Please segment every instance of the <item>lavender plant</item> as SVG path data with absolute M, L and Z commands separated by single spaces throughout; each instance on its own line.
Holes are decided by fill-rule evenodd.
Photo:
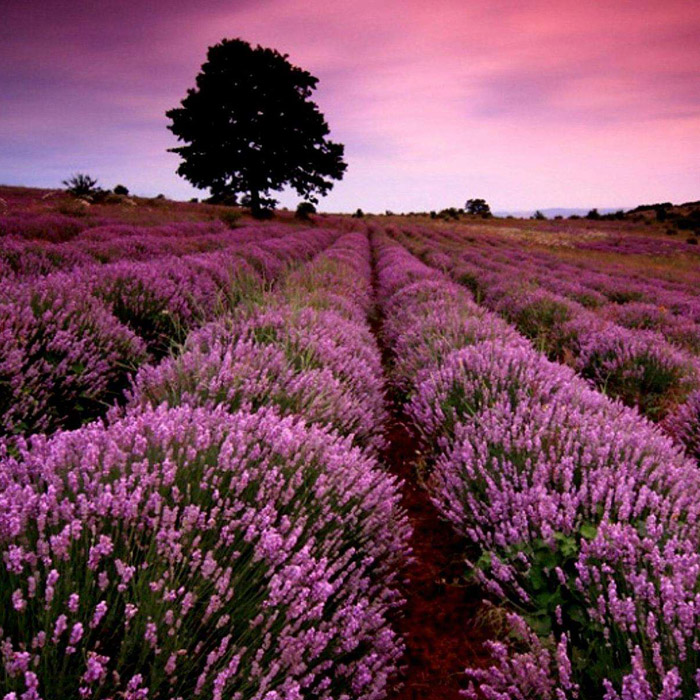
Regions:
M 52 431 L 58 428 L 73 428 L 102 414 L 106 406 L 122 394 L 128 385 L 128 377 L 146 358 L 145 348 L 140 340 L 117 320 L 100 301 L 90 295 L 86 287 L 77 283 L 73 275 L 56 273 L 48 278 L 32 283 L 9 285 L 0 294 L 0 436 L 38 431 Z
M 0 572 L 0 681 L 9 698 L 49 700 L 70 697 L 185 698 L 194 696 L 252 698 L 293 697 L 301 698 L 380 697 L 403 649 L 387 622 L 388 613 L 399 601 L 395 586 L 397 566 L 406 554 L 407 525 L 397 505 L 395 482 L 364 454 L 325 431 L 263 411 L 254 414 L 162 407 L 133 414 L 107 427 L 97 424 L 49 439 L 37 436 L 18 458 L 0 460 L 0 534 L 4 560 Z

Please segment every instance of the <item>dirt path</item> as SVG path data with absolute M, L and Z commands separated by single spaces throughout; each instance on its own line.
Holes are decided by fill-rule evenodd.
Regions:
M 479 590 L 454 584 L 465 568 L 460 562 L 460 545 L 451 528 L 440 519 L 424 488 L 419 485 L 415 470 L 416 442 L 399 418 L 394 415 L 388 432 L 389 446 L 383 459 L 391 471 L 404 481 L 402 502 L 413 528 L 412 544 L 415 560 L 408 568 L 404 594 L 407 600 L 403 616 L 397 625 L 406 642 L 406 671 L 403 688 L 389 697 L 395 700 L 414 700 L 433 699 L 458 700 L 465 666 L 486 666 L 487 658 L 482 645 L 488 637 L 487 631 L 475 621 L 481 598 Z
M 402 688 L 390 695 L 391 700 L 459 700 L 465 666 L 487 666 L 488 657 L 483 648 L 483 642 L 489 638 L 488 630 L 475 621 L 482 596 L 478 589 L 458 584 L 459 576 L 465 572 L 460 554 L 465 549 L 448 524 L 441 520 L 424 487 L 420 485 L 416 469 L 418 442 L 405 425 L 399 407 L 394 404 L 387 429 L 388 446 L 382 458 L 389 470 L 403 481 L 402 505 L 406 509 L 413 531 L 411 543 L 415 559 L 408 569 L 403 593 L 407 601 L 403 617 L 398 620 L 397 628 L 406 641 L 405 671 Z M 378 312 L 371 325 L 379 343 L 385 367 L 389 364 L 390 353 L 381 340 L 382 317 Z

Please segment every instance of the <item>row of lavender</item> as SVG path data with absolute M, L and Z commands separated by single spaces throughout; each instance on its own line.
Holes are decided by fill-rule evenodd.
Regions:
M 697 293 L 693 296 L 686 285 L 683 291 L 662 288 L 645 292 L 644 302 L 639 302 L 640 282 L 566 265 L 558 266 L 554 256 L 540 261 L 534 253 L 516 249 L 511 254 L 504 248 L 474 241 L 467 244 L 441 245 L 441 241 L 428 241 L 421 232 L 414 230 L 408 235 L 398 235 L 414 250 L 420 249 L 425 262 L 449 271 L 454 278 L 472 289 L 484 305 L 503 316 L 554 360 L 568 364 L 595 386 L 658 422 L 696 458 L 700 458 L 700 366 L 697 353 L 700 349 L 700 310 Z M 676 314 L 655 305 L 662 302 L 670 304 L 673 297 L 675 301 Z
M 210 252 L 175 257 L 168 256 L 145 262 L 119 261 L 104 265 L 87 265 L 42 276 L 0 277 L 0 439 L 4 436 L 76 427 L 103 414 L 108 404 L 121 397 L 134 371 L 145 362 L 165 355 L 173 345 L 183 341 L 190 329 L 236 305 L 242 297 L 260 289 L 292 263 L 308 259 L 340 236 L 339 231 L 314 229 Z
M 436 506 L 465 540 L 469 571 L 491 596 L 494 620 L 502 620 L 509 633 L 490 644 L 494 664 L 487 670 L 467 670 L 471 683 L 465 696 L 492 700 L 600 698 L 607 700 L 671 700 L 692 697 L 700 690 L 700 553 L 700 507 L 695 496 L 700 484 L 700 471 L 668 438 L 636 412 L 594 391 L 568 367 L 547 360 L 502 319 L 475 304 L 467 291 L 417 259 L 383 233 L 375 237 L 386 339 L 394 354 L 393 378 L 409 419 L 422 440 L 430 474 L 427 487 Z
M 464 236 L 455 231 L 445 231 L 442 236 L 442 242 L 452 246 L 463 262 L 469 264 L 463 271 L 475 271 L 475 265 L 496 273 L 511 270 L 517 265 L 522 277 L 529 282 L 577 302 L 626 327 L 656 330 L 673 342 L 692 351 L 700 350 L 700 301 L 698 297 L 699 279 L 687 274 L 684 279 L 669 278 L 667 274 L 645 267 L 643 272 L 635 272 L 622 263 L 606 260 L 575 257 L 570 263 L 550 251 L 544 252 L 496 236 L 470 237 L 466 246 Z M 475 278 L 472 283 L 478 291 L 488 294 L 488 289 Z
M 388 624 L 391 612 L 401 601 L 396 589 L 397 572 L 408 553 L 408 525 L 398 503 L 397 483 L 375 462 L 384 415 L 382 374 L 378 351 L 367 325 L 370 300 L 369 244 L 366 235 L 347 234 L 308 264 L 286 275 L 280 289 L 196 329 L 188 337 L 181 354 L 139 370 L 125 407 L 111 411 L 106 425 L 99 423 L 49 438 L 35 437 L 16 459 L 0 460 L 0 531 L 5 565 L 0 573 L 0 685 L 8 691 L 4 700 L 56 700 L 68 697 L 183 700 L 191 697 L 272 700 L 382 698 L 404 648 Z
M 76 267 L 122 260 L 147 260 L 169 255 L 178 256 L 211 251 L 284 235 L 290 231 L 288 226 L 248 226 L 232 230 L 219 222 L 204 223 L 181 223 L 157 226 L 131 226 L 120 224 L 105 225 L 85 230 L 80 235 L 66 241 L 54 242 L 41 239 L 12 236 L 0 237 L 0 275 L 35 276 L 58 270 L 66 271 Z

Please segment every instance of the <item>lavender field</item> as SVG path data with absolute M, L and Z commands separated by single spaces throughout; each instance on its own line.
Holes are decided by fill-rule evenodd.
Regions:
M 190 700 L 377 700 L 384 698 L 675 700 L 700 697 L 700 258 L 698 247 L 664 234 L 664 226 L 611 221 L 437 220 L 419 216 L 313 216 L 303 221 L 283 212 L 263 223 L 224 206 L 123 198 L 84 209 L 60 192 L 0 187 L 0 687 L 2 700 Z

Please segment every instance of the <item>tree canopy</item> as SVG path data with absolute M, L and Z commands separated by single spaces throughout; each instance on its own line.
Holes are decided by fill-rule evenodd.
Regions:
M 483 217 L 487 217 L 491 215 L 490 207 L 484 199 L 478 198 L 468 199 L 465 206 L 467 213 L 474 215 L 479 215 Z
M 176 172 L 197 187 L 209 189 L 216 200 L 243 194 L 243 200 L 256 214 L 277 203 L 268 194 L 289 185 L 301 196 L 314 204 L 333 187 L 333 180 L 341 179 L 347 167 L 343 159 L 344 146 L 327 139 L 329 127 L 318 107 L 310 98 L 319 80 L 306 71 L 291 64 L 287 56 L 269 48 L 255 47 L 240 39 L 224 40 L 208 49 L 207 58 L 196 78 L 196 87 L 188 90 L 180 106 L 165 112 L 172 123 L 167 127 L 185 144 L 170 150 L 183 158 Z

